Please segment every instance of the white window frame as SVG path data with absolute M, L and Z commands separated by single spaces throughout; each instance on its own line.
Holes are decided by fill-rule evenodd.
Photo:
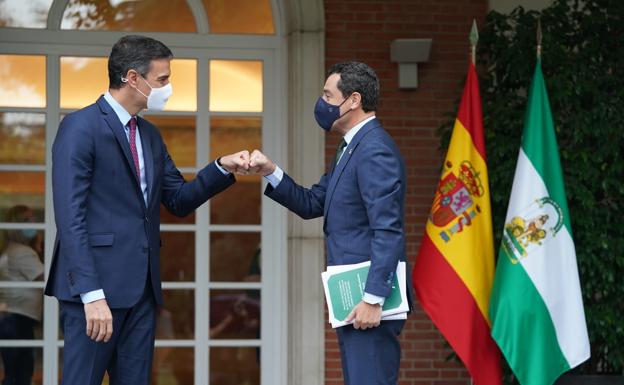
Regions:
M 195 282 L 163 282 L 163 289 L 195 289 L 195 340 L 156 340 L 156 347 L 193 347 L 195 351 L 195 385 L 209 384 L 209 347 L 261 347 L 261 385 L 287 385 L 288 288 L 287 273 L 286 212 L 278 206 L 262 199 L 262 225 L 209 225 L 209 203 L 198 208 L 195 225 L 161 225 L 162 230 L 193 230 L 196 235 Z M 214 155 L 209 154 L 210 138 L 209 126 L 211 116 L 260 116 L 262 120 L 262 146 L 264 151 L 283 167 L 287 167 L 287 151 L 288 131 L 286 127 L 287 89 L 286 40 L 282 38 L 280 5 L 277 0 L 272 0 L 275 30 L 275 35 L 210 35 L 207 17 L 201 0 L 186 0 L 196 20 L 197 33 L 141 33 L 162 41 L 172 49 L 176 58 L 197 59 L 197 113 L 161 113 L 167 115 L 196 115 L 197 165 L 204 165 L 213 160 Z M 114 42 L 128 33 L 120 32 L 60 30 L 61 19 L 68 0 L 55 0 L 50 9 L 47 29 L 0 29 L 0 54 L 46 55 L 46 108 L 0 108 L 0 112 L 16 111 L 25 112 L 42 112 L 46 114 L 46 165 L 40 166 L 0 165 L 0 171 L 46 171 L 45 224 L 31 226 L 45 231 L 45 255 L 46 277 L 51 263 L 55 231 L 51 178 L 51 149 L 57 130 L 61 114 L 70 111 L 60 108 L 60 56 L 107 57 Z M 263 112 L 256 114 L 209 112 L 208 108 L 209 60 L 261 60 L 263 64 Z M 245 231 L 260 232 L 263 257 L 261 261 L 262 281 L 257 283 L 208 282 L 200 272 L 209 272 L 209 237 L 204 235 L 210 231 Z M 261 289 L 261 340 L 209 340 L 209 289 L 242 289 Z M 0 341 L 0 346 L 30 346 L 43 348 L 43 385 L 58 385 L 59 349 L 64 343 L 58 339 L 58 304 L 55 298 L 45 297 L 44 305 L 43 341 Z M 17 283 L 23 287 L 43 287 L 43 283 Z M 181 168 L 181 172 L 196 172 L 197 168 Z M 0 228 L 15 227 L 4 223 Z

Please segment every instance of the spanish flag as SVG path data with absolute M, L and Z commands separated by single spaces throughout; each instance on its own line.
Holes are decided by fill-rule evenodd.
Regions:
M 419 252 L 413 272 L 413 281 L 417 296 L 423 308 L 466 366 L 475 385 L 500 385 L 502 380 L 499 349 L 490 335 L 491 324 L 488 313 L 490 293 L 492 288 L 494 272 L 494 252 L 489 189 L 480 94 L 475 67 L 471 63 L 449 146 Z

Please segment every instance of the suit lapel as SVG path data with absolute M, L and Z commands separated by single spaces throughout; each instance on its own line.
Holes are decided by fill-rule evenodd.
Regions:
M 324 215 L 326 221 L 327 217 L 334 193 L 336 189 L 342 173 L 350 160 L 352 155 L 360 142 L 370 131 L 379 126 L 377 119 L 374 119 L 362 127 L 345 149 L 341 158 L 335 167 L 331 174 L 329 185 L 327 190 L 324 208 Z
M 146 176 L 147 189 L 147 193 L 148 207 L 152 194 L 154 182 L 153 179 L 154 175 L 154 171 L 152 143 L 151 137 L 149 137 L 149 131 L 147 128 L 148 122 L 142 118 L 138 118 L 141 141 L 143 151 L 144 165 Z
M 138 192 L 141 193 L 140 184 L 136 177 L 137 174 L 130 150 L 129 142 L 126 136 L 123 126 L 118 117 L 103 97 L 99 97 L 97 103 L 104 116 L 104 119 L 113 133 L 124 154 L 130 172 L 132 172 Z M 141 199 L 143 202 L 142 195 L 141 195 Z

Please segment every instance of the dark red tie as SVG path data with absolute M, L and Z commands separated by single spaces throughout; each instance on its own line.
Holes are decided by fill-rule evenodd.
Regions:
M 136 143 L 136 136 L 137 124 L 136 117 L 132 117 L 129 123 L 129 140 L 130 148 L 133 159 L 135 166 L 137 178 L 140 183 L 140 168 L 137 148 Z

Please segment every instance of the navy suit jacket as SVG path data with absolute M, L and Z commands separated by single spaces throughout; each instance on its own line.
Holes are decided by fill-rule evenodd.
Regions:
M 65 301 L 80 302 L 80 294 L 103 288 L 108 303 L 111 308 L 131 308 L 144 293 L 146 282 L 150 278 L 157 304 L 163 303 L 160 274 L 160 202 L 175 216 L 186 216 L 211 197 L 225 189 L 236 181 L 232 175 L 226 176 L 212 163 L 200 171 L 193 181 L 186 182 L 174 164 L 158 130 L 150 122 L 137 117 L 144 157 L 148 201 L 146 205 L 141 191 L 124 128 L 117 115 L 104 98 L 100 97 L 96 103 L 66 116 L 61 123 L 52 150 L 52 176 L 54 208 L 57 231 L 52 263 L 45 292 Z
M 275 189 L 270 184 L 264 194 L 305 219 L 324 216 L 324 232 L 326 240 L 328 265 L 354 264 L 366 261 L 372 261 L 365 288 L 367 293 L 383 297 L 389 296 L 398 262 L 405 261 L 404 207 L 406 183 L 404 162 L 396 145 L 389 135 L 381 126 L 377 119 L 373 119 L 362 127 L 346 148 L 338 164 L 327 174 L 323 175 L 318 183 L 307 189 L 295 183 L 286 173 Z

